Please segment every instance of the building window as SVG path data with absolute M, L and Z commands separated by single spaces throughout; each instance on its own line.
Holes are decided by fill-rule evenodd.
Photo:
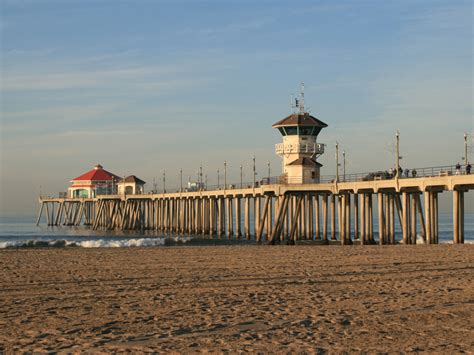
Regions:
M 73 197 L 82 198 L 88 198 L 88 191 L 84 189 L 77 189 L 79 190 L 75 190 L 74 193 L 75 196 Z

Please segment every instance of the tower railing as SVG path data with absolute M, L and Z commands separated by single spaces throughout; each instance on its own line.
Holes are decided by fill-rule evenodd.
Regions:
M 324 154 L 324 144 L 318 143 L 298 143 L 294 144 L 286 143 L 279 143 L 275 145 L 275 152 L 279 155 L 293 153 L 297 153 L 320 154 Z

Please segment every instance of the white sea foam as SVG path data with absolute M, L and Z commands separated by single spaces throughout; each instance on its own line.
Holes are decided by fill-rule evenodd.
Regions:
M 139 239 L 111 240 L 103 239 L 94 240 L 74 241 L 67 241 L 66 246 L 74 245 L 86 248 L 114 247 L 125 247 L 156 246 L 165 245 L 165 238 L 141 238 Z
M 0 242 L 0 249 L 12 247 L 63 247 L 74 246 L 86 248 L 131 247 L 148 247 L 161 246 L 165 245 L 167 239 L 176 242 L 186 243 L 190 238 L 182 237 L 175 237 L 173 238 L 137 238 L 117 240 L 115 239 L 100 239 L 78 240 L 49 240 L 45 241 L 41 240 L 28 240 L 6 241 Z
M 454 244 L 452 240 L 443 240 L 439 242 L 441 243 L 439 244 Z M 474 240 L 466 240 L 465 239 L 464 244 L 474 244 Z
M 425 244 L 425 242 L 422 236 L 423 235 L 417 234 L 416 243 L 419 244 Z
M 426 244 L 425 240 L 423 239 L 422 235 L 418 234 L 417 235 L 417 244 Z M 453 244 L 453 241 L 451 240 L 439 240 L 439 244 Z M 465 240 L 464 244 L 474 244 L 474 240 Z

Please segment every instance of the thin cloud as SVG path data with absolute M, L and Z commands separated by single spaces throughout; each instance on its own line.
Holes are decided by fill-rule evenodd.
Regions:
M 48 56 L 55 53 L 59 49 L 55 48 L 32 49 L 20 49 L 14 48 L 8 50 L 3 53 L 4 57 L 4 60 L 9 60 L 14 59 L 18 57 L 25 57 L 31 59 L 31 57 L 41 57 Z
M 179 32 L 180 35 L 194 35 L 200 37 L 208 37 L 222 35 L 229 35 L 258 30 L 274 22 L 274 18 L 265 18 L 261 19 L 250 20 L 252 21 L 231 23 L 223 26 L 217 27 L 208 27 L 199 29 L 191 28 L 187 28 Z
M 32 75 L 12 75 L 6 74 L 3 79 L 2 88 L 3 92 L 16 91 L 43 90 L 54 90 L 108 86 L 112 82 L 129 81 L 172 74 L 179 71 L 178 67 L 172 66 L 165 66 L 161 67 L 137 67 L 118 69 L 87 71 L 78 71 L 40 74 Z

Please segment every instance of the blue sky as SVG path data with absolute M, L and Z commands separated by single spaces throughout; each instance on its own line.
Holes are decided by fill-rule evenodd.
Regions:
M 389 169 L 395 159 L 390 150 L 397 128 L 401 133 L 403 166 L 414 167 L 454 164 L 463 156 L 463 133 L 473 133 L 472 91 L 473 63 L 472 1 L 125 1 L 81 1 L 3 0 L 1 4 L 1 166 L 0 214 L 29 214 L 35 211 L 40 184 L 44 193 L 53 195 L 66 190 L 68 181 L 98 163 L 117 174 L 135 174 L 150 183 L 166 169 L 170 186 L 182 167 L 186 176 L 194 176 L 201 163 L 208 174 L 209 183 L 215 183 L 217 170 L 227 159 L 230 178 L 238 179 L 240 164 L 244 166 L 244 178 L 251 180 L 250 168 L 252 155 L 256 155 L 260 175 L 265 175 L 267 161 L 271 162 L 273 175 L 280 173 L 280 160 L 274 153 L 274 145 L 281 139 L 270 125 L 291 112 L 288 103 L 289 94 L 298 92 L 300 81 L 305 80 L 307 105 L 313 115 L 330 125 L 320 135 L 319 142 L 327 144 L 326 153 L 320 160 L 324 166 L 322 174 L 334 174 L 334 144 L 336 139 L 347 152 L 347 171 L 354 172 Z

